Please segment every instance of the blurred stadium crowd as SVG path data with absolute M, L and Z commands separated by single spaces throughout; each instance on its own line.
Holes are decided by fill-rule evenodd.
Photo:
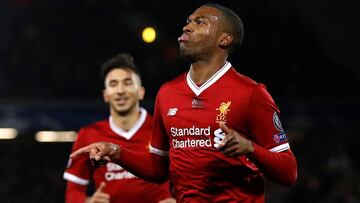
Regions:
M 99 64 L 119 52 L 132 53 L 141 71 L 148 98 L 142 104 L 151 111 L 157 91 L 161 84 L 186 70 L 189 65 L 178 56 L 177 39 L 188 15 L 197 7 L 207 1 L 156 1 L 112 0 L 105 1 L 89 0 L 69 1 L 1 0 L 0 5 L 0 127 L 13 127 L 19 129 L 19 136 L 13 140 L 0 140 L 0 203 L 33 202 L 63 202 L 64 184 L 62 177 L 72 143 L 40 143 L 33 140 L 37 130 L 78 130 L 81 126 L 106 117 L 106 107 L 101 100 L 102 85 L 99 78 Z M 358 54 L 359 29 L 357 20 L 359 16 L 353 7 L 355 1 L 347 0 L 314 1 L 306 0 L 285 1 L 281 0 L 272 1 L 260 0 L 250 1 L 240 0 L 236 1 L 214 1 L 231 8 L 241 16 L 244 22 L 246 35 L 244 44 L 229 60 L 239 71 L 265 84 L 280 108 L 283 125 L 289 135 L 291 146 L 298 160 L 299 169 L 298 181 L 292 188 L 284 188 L 269 181 L 267 197 L 269 203 L 298 203 L 303 202 L 328 203 L 360 203 L 360 154 L 357 148 L 360 140 L 359 131 L 360 96 L 358 92 L 360 77 Z M 151 25 L 157 29 L 158 37 L 154 43 L 146 44 L 141 41 L 140 34 L 142 28 Z

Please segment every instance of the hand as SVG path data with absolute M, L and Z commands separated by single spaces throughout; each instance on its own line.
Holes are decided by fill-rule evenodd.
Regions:
M 158 202 L 160 203 L 176 203 L 176 200 L 173 198 L 167 198 L 165 199 Z
M 220 149 L 224 154 L 228 156 L 233 157 L 244 155 L 250 153 L 254 151 L 254 148 L 251 141 L 247 139 L 242 136 L 237 132 L 232 129 L 228 128 L 223 122 L 220 122 L 219 125 L 221 129 L 224 133 L 225 137 L 220 144 Z
M 79 155 L 89 153 L 89 156 L 90 160 L 99 161 L 104 161 L 108 162 L 112 160 L 116 160 L 119 158 L 121 149 L 120 146 L 116 145 L 112 143 L 102 142 L 97 142 L 81 148 L 77 150 L 70 155 L 70 158 L 73 159 L 79 156 Z
M 110 195 L 104 192 L 105 186 L 105 182 L 101 182 L 101 183 L 99 187 L 96 191 L 91 197 L 86 200 L 86 203 L 110 203 Z

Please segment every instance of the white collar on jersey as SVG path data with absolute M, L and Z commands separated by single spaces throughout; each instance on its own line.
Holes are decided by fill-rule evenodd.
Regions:
M 226 61 L 223 67 L 219 70 L 211 77 L 204 83 L 199 87 L 195 84 L 191 78 L 190 74 L 190 70 L 187 74 L 186 80 L 188 85 L 194 93 L 198 96 L 205 90 L 213 84 L 227 72 L 232 66 L 230 62 Z
M 111 130 L 120 136 L 125 138 L 128 140 L 130 140 L 140 128 L 144 123 L 146 119 L 147 113 L 146 109 L 140 108 L 140 116 L 139 118 L 134 125 L 130 130 L 126 131 L 116 126 L 111 116 L 109 118 L 109 123 Z

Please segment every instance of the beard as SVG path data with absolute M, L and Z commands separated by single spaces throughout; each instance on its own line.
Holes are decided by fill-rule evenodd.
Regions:
M 180 54 L 180 56 L 191 63 L 193 63 L 197 61 L 200 61 L 207 57 L 210 52 L 210 47 L 206 45 L 204 46 L 195 46 L 195 48 L 190 48 L 188 47 L 184 44 L 180 44 L 179 50 Z
M 180 46 L 180 56 L 191 63 L 198 61 L 200 58 L 196 52 L 196 50 L 191 50 L 191 49 Z

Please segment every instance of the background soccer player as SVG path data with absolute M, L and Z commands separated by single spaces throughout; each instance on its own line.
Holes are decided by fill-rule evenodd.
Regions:
M 139 106 L 139 101 L 143 99 L 145 91 L 141 83 L 140 74 L 133 61 L 132 55 L 124 54 L 119 54 L 103 64 L 101 73 L 105 86 L 103 93 L 104 100 L 109 104 L 110 110 L 110 119 L 97 122 L 81 129 L 73 146 L 73 151 L 95 142 L 104 141 L 111 142 L 139 152 L 147 152 L 151 133 L 152 122 L 152 118 L 147 111 Z M 99 202 L 104 203 L 106 202 L 117 203 L 151 202 L 156 203 L 163 199 L 166 202 L 176 202 L 170 199 L 169 184 L 165 183 L 161 185 L 150 183 L 136 177 L 113 162 L 109 162 L 101 166 L 93 166 L 88 156 L 81 156 L 77 159 L 73 160 L 70 159 L 69 164 L 63 176 L 67 181 L 66 202 L 73 203 L 87 202 L 95 203 Z M 86 187 L 92 178 L 97 188 L 95 193 L 90 197 L 86 197 Z
M 131 151 L 125 147 L 109 143 L 96 143 L 80 149 L 72 154 L 74 158 L 88 152 L 91 159 L 100 160 L 109 160 L 117 162 L 141 177 L 156 181 L 166 180 L 168 174 L 174 187 L 173 191 L 178 202 L 264 202 L 265 184 L 263 175 L 283 185 L 292 185 L 297 179 L 297 166 L 296 159 L 290 149 L 287 137 L 281 125 L 278 108 L 264 86 L 237 72 L 227 60 L 229 53 L 235 46 L 240 45 L 243 37 L 243 25 L 239 17 L 231 10 L 216 4 L 205 4 L 188 17 L 187 22 L 183 29 L 183 33 L 178 39 L 180 46 L 180 54 L 191 63 L 190 70 L 162 86 L 156 99 L 153 130 L 150 151 L 146 156 Z

